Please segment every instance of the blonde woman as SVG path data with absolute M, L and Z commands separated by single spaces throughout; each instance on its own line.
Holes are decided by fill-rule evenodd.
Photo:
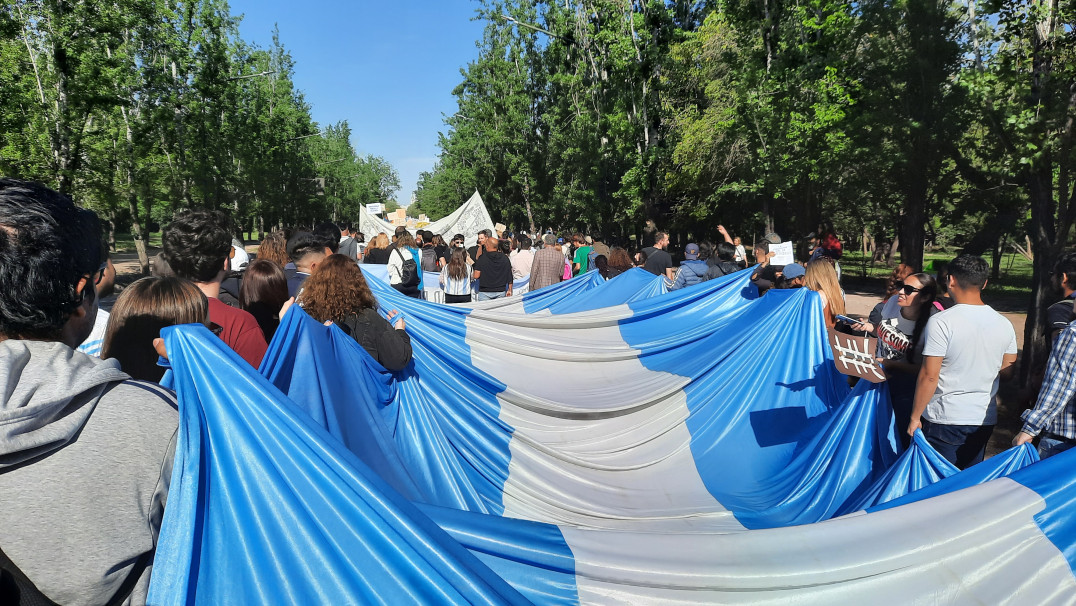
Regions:
M 380 233 L 370 241 L 365 250 L 365 254 L 364 263 L 384 265 L 388 263 L 390 253 L 389 246 L 390 243 L 388 235 L 384 233 Z
M 808 263 L 806 267 L 805 283 L 806 287 L 819 293 L 822 299 L 827 326 L 831 328 L 835 325 L 835 316 L 845 314 L 845 304 L 842 291 L 839 285 L 835 268 L 828 259 L 822 258 Z

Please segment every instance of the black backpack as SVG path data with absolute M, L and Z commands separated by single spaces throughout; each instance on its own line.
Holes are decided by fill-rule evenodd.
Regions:
M 400 282 L 398 286 L 405 288 L 417 287 L 421 281 L 421 277 L 419 273 L 419 267 L 410 254 L 405 258 L 398 248 L 394 249 L 394 252 L 399 255 L 402 261 L 401 274 Z

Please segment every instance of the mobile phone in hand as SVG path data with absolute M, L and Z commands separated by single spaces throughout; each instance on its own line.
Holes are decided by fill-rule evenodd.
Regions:
M 835 317 L 836 320 L 847 324 L 856 324 L 861 322 L 861 320 L 856 319 L 846 316 L 837 314 Z

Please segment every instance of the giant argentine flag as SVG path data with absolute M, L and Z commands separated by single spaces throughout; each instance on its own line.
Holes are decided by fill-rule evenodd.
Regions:
M 742 274 L 679 291 L 590 310 L 542 314 L 457 309 L 407 299 L 372 283 L 383 307 L 404 310 L 415 350 L 415 364 L 401 373 L 387 373 L 335 327 L 323 327 L 294 308 L 284 320 L 261 370 L 269 384 L 203 332 L 180 327 L 167 334 L 184 419 L 168 513 L 154 575 L 154 601 L 219 603 L 243 598 L 237 586 L 214 578 L 238 575 L 270 602 L 325 601 L 325 582 L 353 601 L 509 601 L 524 598 L 541 603 L 753 602 L 878 600 L 948 602 L 999 601 L 1018 592 L 1043 602 L 1076 595 L 1070 562 L 1074 536 L 1064 512 L 1076 489 L 1056 459 L 1020 469 L 1034 460 L 1026 446 L 959 474 L 938 464 L 925 442 L 898 456 L 885 388 L 862 383 L 850 392 L 827 358 L 817 297 L 807 291 L 775 292 L 757 300 Z M 406 592 L 395 574 L 425 579 L 444 593 Z M 371 559 L 391 578 L 363 572 Z M 356 548 L 366 533 L 388 538 Z

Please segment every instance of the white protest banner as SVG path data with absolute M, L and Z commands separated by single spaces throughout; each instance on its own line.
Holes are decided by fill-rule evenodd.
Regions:
M 368 203 L 366 207 L 367 212 L 371 214 L 379 214 L 383 211 L 383 207 L 382 203 Z

